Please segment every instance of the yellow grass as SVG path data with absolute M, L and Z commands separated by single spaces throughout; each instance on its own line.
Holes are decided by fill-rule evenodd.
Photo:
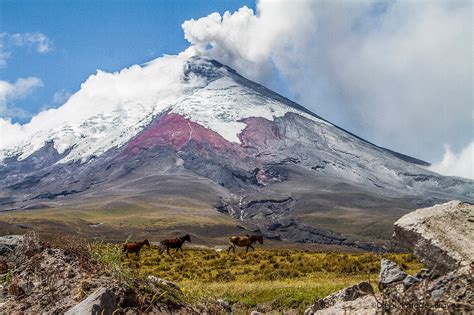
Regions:
M 247 254 L 240 252 L 235 255 L 208 249 L 185 249 L 185 255 L 172 252 L 173 258 L 164 253 L 160 254 L 158 248 L 144 249 L 139 258 L 133 256 L 124 260 L 125 264 L 143 276 L 152 275 L 175 282 L 181 286 L 184 292 L 193 303 L 200 303 L 208 299 L 222 298 L 234 305 L 234 309 L 243 311 L 257 308 L 262 311 L 291 309 L 302 311 L 317 299 L 346 287 L 368 279 L 377 279 L 380 263 L 381 255 L 368 253 L 360 254 L 351 254 L 279 249 L 258 249 Z M 409 273 L 416 273 L 422 266 L 411 254 L 388 254 L 384 256 L 397 262 Z

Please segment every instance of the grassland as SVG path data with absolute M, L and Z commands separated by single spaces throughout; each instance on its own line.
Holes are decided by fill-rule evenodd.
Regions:
M 199 225 L 222 224 L 233 224 L 233 219 L 210 208 L 196 206 L 188 207 L 184 210 L 178 205 L 173 206 L 163 205 L 159 207 L 136 203 L 132 205 L 127 203 L 119 204 L 116 203 L 111 205 L 100 207 L 96 205 L 87 205 L 79 208 L 71 207 L 64 207 L 52 208 L 24 211 L 17 211 L 2 213 L 0 217 L 1 221 L 14 222 L 25 222 L 39 220 L 49 220 L 68 223 L 73 223 L 81 220 L 93 224 L 101 223 L 116 227 L 126 225 L 129 227 L 160 227 L 170 225 L 180 225 L 191 223 Z
M 62 235 L 73 235 L 81 237 L 109 242 L 123 242 L 126 238 L 140 239 L 147 238 L 154 242 L 178 234 L 191 233 L 201 238 L 204 244 L 216 235 L 224 235 L 228 233 L 238 233 L 238 226 L 239 222 L 227 215 L 218 212 L 208 207 L 198 204 L 194 204 L 186 207 L 179 204 L 171 204 L 164 201 L 160 207 L 150 205 L 143 203 L 116 203 L 101 205 L 95 204 L 72 207 L 60 207 L 30 210 L 13 211 L 0 213 L 0 228 L 4 234 L 22 234 L 29 230 L 35 230 L 41 237 L 52 239 Z
M 190 302 L 195 303 L 202 303 L 209 299 L 224 299 L 233 305 L 233 309 L 244 311 L 252 309 L 263 311 L 293 310 L 302 311 L 317 299 L 343 288 L 368 279 L 377 280 L 381 256 L 369 253 L 351 254 L 279 249 L 258 249 L 254 252 L 231 254 L 210 249 L 185 249 L 185 254 L 174 254 L 170 258 L 166 253 L 160 254 L 157 248 L 144 249 L 139 257 L 124 258 L 123 264 L 143 276 L 152 275 L 172 281 L 180 285 Z M 409 273 L 415 273 L 423 266 L 409 254 L 388 254 L 384 256 L 397 262 Z

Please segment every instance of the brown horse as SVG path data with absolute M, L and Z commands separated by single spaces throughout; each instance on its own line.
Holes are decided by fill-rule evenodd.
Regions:
M 144 245 L 146 245 L 150 248 L 150 244 L 148 240 L 146 238 L 144 241 L 140 242 L 129 242 L 123 245 L 123 252 L 126 252 L 126 256 L 127 258 L 129 253 L 134 253 L 138 256 L 141 249 Z
M 180 249 L 183 254 L 182 245 L 183 245 L 185 241 L 191 242 L 190 234 L 189 236 L 187 233 L 187 235 L 173 239 L 168 239 L 161 241 L 160 252 L 161 253 L 163 249 L 163 247 L 166 247 L 167 254 L 171 256 L 169 250 L 171 248 L 175 248 L 177 253 Z
M 249 248 L 252 248 L 252 250 L 255 250 L 252 244 L 258 241 L 261 244 L 263 244 L 263 236 L 259 235 L 247 235 L 243 236 L 233 236 L 229 237 L 229 242 L 230 246 L 228 250 L 229 255 L 231 248 L 235 254 L 235 247 L 237 246 L 242 247 L 246 246 L 246 253 L 248 252 Z

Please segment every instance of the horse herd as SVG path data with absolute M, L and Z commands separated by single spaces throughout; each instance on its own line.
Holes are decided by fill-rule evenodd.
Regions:
M 243 236 L 233 236 L 229 237 L 229 247 L 227 253 L 229 254 L 231 249 L 235 253 L 236 246 L 242 247 L 246 247 L 246 254 L 249 249 L 255 250 L 252 244 L 258 242 L 263 245 L 263 237 L 260 235 L 245 235 Z M 171 256 L 169 249 L 175 249 L 177 254 L 178 250 L 184 253 L 182 247 L 186 241 L 191 242 L 191 238 L 189 234 L 173 239 L 166 239 L 160 242 L 159 250 L 160 255 L 166 247 L 166 253 Z M 128 242 L 123 245 L 123 252 L 125 252 L 127 257 L 129 253 L 134 253 L 138 256 L 141 249 L 144 245 L 150 246 L 149 240 L 145 239 L 144 241 L 138 242 Z

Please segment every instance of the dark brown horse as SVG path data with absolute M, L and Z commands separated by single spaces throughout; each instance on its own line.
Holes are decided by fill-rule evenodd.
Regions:
M 175 248 L 177 253 L 180 249 L 183 254 L 182 245 L 183 245 L 185 241 L 191 242 L 190 234 L 189 236 L 187 233 L 187 235 L 173 239 L 168 239 L 161 241 L 160 252 L 161 253 L 163 249 L 163 247 L 166 247 L 167 254 L 171 256 L 169 250 L 171 248 Z
M 233 236 L 229 237 L 229 242 L 230 246 L 228 250 L 228 254 L 229 253 L 231 249 L 232 249 L 235 254 L 235 247 L 237 246 L 242 247 L 246 247 L 246 253 L 248 252 L 249 248 L 252 248 L 252 250 L 255 250 L 252 244 L 258 241 L 261 244 L 263 244 L 263 236 L 259 235 L 247 235 L 243 236 Z
M 138 256 L 141 249 L 144 245 L 146 245 L 150 248 L 150 244 L 148 240 L 146 238 L 144 241 L 140 242 L 129 242 L 123 245 L 123 252 L 127 252 L 126 253 L 127 258 L 129 253 L 134 253 Z

